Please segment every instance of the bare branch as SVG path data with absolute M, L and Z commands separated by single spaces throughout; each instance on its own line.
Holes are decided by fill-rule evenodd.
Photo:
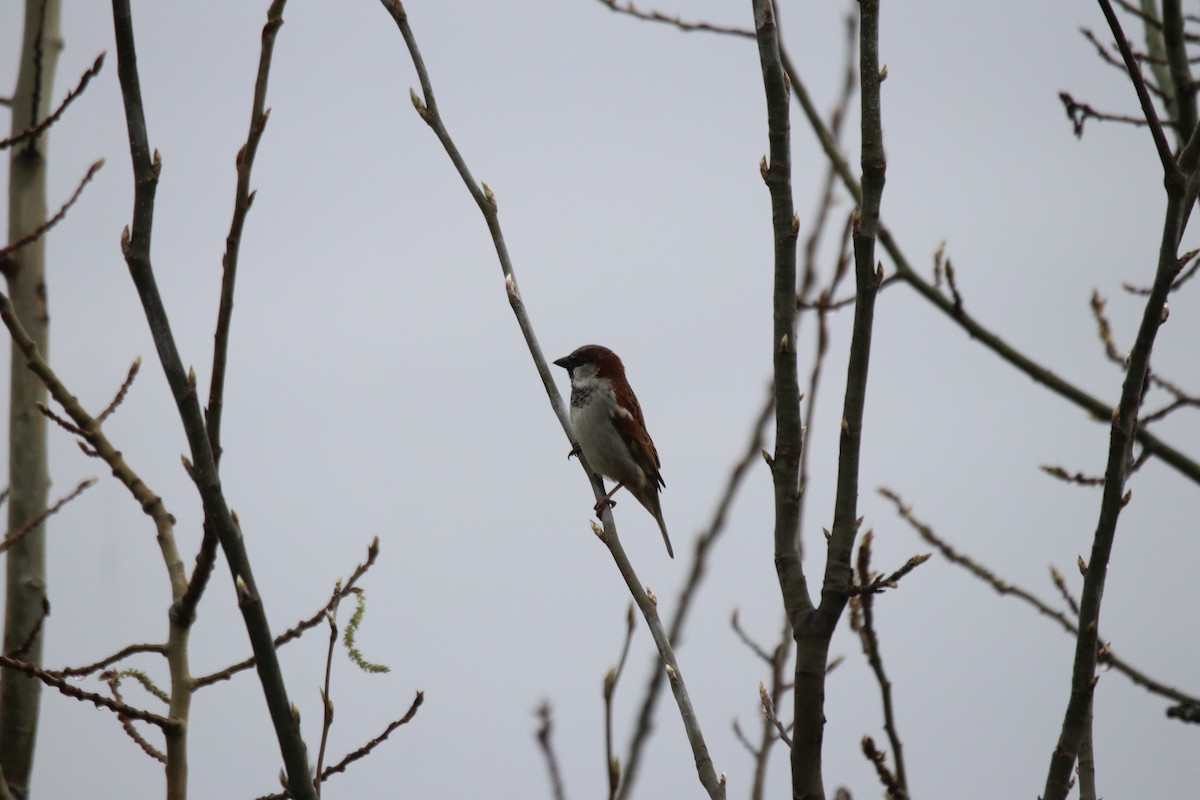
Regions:
M 324 782 L 334 775 L 345 772 L 352 763 L 363 758 L 385 741 L 395 730 L 411 721 L 424 701 L 424 691 L 418 691 L 412 703 L 404 716 L 390 723 L 383 732 L 358 749 L 346 755 L 341 761 L 325 770 L 320 777 L 320 781 Z M 284 800 L 295 796 L 293 792 L 289 790 L 279 793 L 262 796 L 256 800 Z
M 610 800 L 616 797 L 621 778 L 620 761 L 614 754 L 613 739 L 613 702 L 617 685 L 622 674 L 627 660 L 635 627 L 634 607 L 632 603 L 627 606 L 626 621 L 626 629 L 623 644 L 617 666 L 606 673 L 603 686 L 603 692 L 605 711 L 605 739 L 606 769 L 608 777 Z M 548 730 L 549 722 L 549 708 L 547 704 L 544 723 Z M 547 730 L 547 748 L 549 734 Z M 539 742 L 542 737 L 539 732 Z
M 323 768 L 328 738 L 334 716 L 334 709 L 330 693 L 331 687 L 332 659 L 338 636 L 338 629 L 336 617 L 337 611 L 337 603 L 325 617 L 330 629 L 327 648 L 324 678 L 324 686 L 321 692 L 321 696 L 323 708 L 323 717 L 320 741 L 316 766 L 316 774 L 321 776 Z M 319 781 L 316 786 L 316 793 L 319 799 L 321 793 L 321 785 Z
M 10 656 L 0 655 L 0 667 L 13 669 L 35 678 L 64 695 L 128 717 L 153 724 L 166 731 L 171 731 L 180 725 L 179 721 L 148 712 L 113 700 L 102 695 L 82 690 L 55 674 Z
M 604 5 L 614 12 L 626 14 L 641 20 L 655 22 L 667 23 L 685 32 L 697 31 L 719 33 L 751 38 L 755 36 L 754 31 L 735 27 L 717 25 L 705 22 L 687 22 L 676 16 L 670 16 L 655 10 L 643 11 L 635 7 L 631 1 L 622 6 L 615 0 L 598 0 Z
M 167 758 L 163 753 L 148 742 L 136 729 L 129 718 L 122 713 L 118 712 L 118 719 L 127 735 L 150 757 L 164 764 L 168 763 Z M 118 704 L 125 705 L 124 700 L 119 689 L 121 674 L 116 672 L 110 672 L 103 675 L 109 687 L 114 699 Z
M 1195 275 L 1200 268 L 1200 250 L 1192 250 L 1180 257 L 1181 267 L 1181 273 L 1172 283 L 1170 291 L 1174 292 Z M 1151 292 L 1151 287 L 1140 287 L 1124 282 L 1122 286 L 1124 290 L 1132 294 L 1148 297 Z M 1190 260 L 1191 264 L 1184 269 L 1184 264 Z
M 1043 386 L 1088 412 L 1094 419 L 1108 421 L 1111 416 L 1111 407 L 1020 352 L 965 311 L 956 309 L 953 303 L 913 268 L 889 231 L 881 223 L 878 237 L 896 268 L 896 276 L 910 285 L 915 291 L 950 317 L 975 340 Z M 861 187 L 833 137 L 814 105 L 798 73 L 784 52 L 782 56 L 792 90 L 831 164 L 847 189 L 857 201 L 862 195 Z M 1200 483 L 1200 464 L 1171 446 L 1142 426 L 1137 428 L 1134 434 L 1149 454 L 1157 457 L 1194 482 Z
M 104 166 L 105 160 L 101 159 L 91 165 L 71 196 L 59 209 L 54 215 L 29 233 L 0 250 L 0 273 L 7 273 L 11 268 L 12 261 L 11 255 L 22 248 L 39 239 L 48 231 L 62 220 L 81 195 L 86 186 L 100 169 Z
M 355 570 L 344 583 L 340 581 L 336 584 L 330 599 L 320 610 L 273 639 L 273 647 L 278 648 L 299 637 L 312 628 L 320 624 L 345 596 L 357 591 L 356 585 L 358 580 L 368 571 L 378 557 L 380 551 L 377 537 L 369 547 L 367 560 L 357 566 Z M 229 679 L 239 672 L 254 667 L 256 663 L 255 656 L 251 657 L 217 672 L 194 679 L 194 685 L 196 689 Z
M 536 712 L 540 722 L 536 737 L 546 761 L 551 783 L 553 797 L 557 800 L 565 800 L 565 794 L 558 762 L 552 746 L 551 738 L 552 726 L 552 717 L 550 704 L 546 702 L 539 706 Z
M 887 792 L 887 797 L 899 800 L 905 800 L 908 796 L 906 790 L 899 782 L 898 778 L 888 768 L 886 762 L 886 755 L 876 749 L 873 739 L 869 736 L 864 736 L 862 740 L 862 749 L 864 754 L 874 766 L 882 784 Z
M 1161 163 L 1165 176 L 1179 175 L 1179 169 L 1155 110 L 1144 78 L 1109 0 L 1098 0 L 1121 54 L 1128 74 L 1133 84 L 1144 115 L 1150 129 Z M 1184 111 L 1183 102 L 1180 102 L 1180 121 L 1181 135 L 1186 136 L 1195 126 L 1195 113 L 1190 114 L 1190 120 Z M 1190 93 L 1190 78 L 1187 83 L 1177 87 L 1176 96 L 1181 92 Z M 1178 0 L 1165 0 L 1168 4 L 1173 2 L 1178 6 Z
M 794 748 L 793 742 L 782 722 L 778 719 L 773 702 L 763 683 L 759 682 L 759 694 L 764 716 L 778 732 L 779 739 L 791 749 Z
M 888 789 L 896 797 L 907 798 L 907 783 L 901 743 L 896 725 L 892 696 L 892 686 L 885 670 L 874 625 L 873 608 L 873 593 L 867 589 L 874 583 L 871 576 L 870 563 L 873 534 L 869 531 L 863 535 L 857 557 L 858 584 L 864 590 L 857 599 L 861 614 L 862 623 L 858 630 L 860 641 L 881 693 L 885 729 L 891 745 L 896 763 L 896 770 L 893 782 L 896 790 Z
M 125 398 L 140 368 L 142 358 L 138 357 L 132 363 L 124 380 L 117 393 L 109 404 L 96 418 L 97 423 L 103 423 L 107 418 L 113 414 Z
M 0 150 L 6 149 L 28 139 L 34 139 L 40 135 L 58 121 L 70 104 L 84 91 L 91 79 L 97 75 L 102 67 L 106 53 L 102 52 L 97 57 L 92 66 L 83 73 L 76 87 L 68 93 L 55 111 L 45 119 L 8 139 L 0 139 Z
M 126 647 L 114 654 L 94 663 L 79 667 L 68 667 L 51 672 L 63 678 L 72 677 L 82 677 L 99 671 L 135 654 L 144 653 L 153 653 L 166 656 L 166 647 L 161 644 L 134 644 Z
M 208 403 L 205 418 L 210 444 L 215 461 L 219 463 L 222 451 L 220 435 L 228 350 L 234 293 L 241 239 L 246 217 L 254 198 L 254 193 L 250 188 L 250 177 L 258 147 L 270 113 L 266 106 L 266 96 L 275 40 L 283 21 L 282 14 L 285 0 L 276 0 L 269 10 L 261 37 L 261 49 L 247 140 L 237 155 L 237 179 L 233 214 L 223 259 L 223 274 L 216 332 L 214 336 L 213 365 Z
M 1088 486 L 1102 486 L 1104 482 L 1104 476 L 1092 476 L 1086 475 L 1080 472 L 1071 473 L 1061 466 L 1049 465 L 1040 465 L 1039 469 L 1049 475 L 1065 482 Z
M 972 558 L 958 552 L 935 533 L 932 528 L 916 519 L 911 510 L 897 494 L 886 488 L 880 488 L 879 493 L 893 502 L 898 512 L 923 539 L 938 549 L 948 561 L 966 569 L 993 588 L 998 594 L 1016 597 L 1031 605 L 1042 614 L 1054 620 L 1069 634 L 1078 635 L 1077 621 L 1052 607 L 1025 589 L 1006 582 Z M 1100 661 L 1123 674 L 1133 682 L 1154 694 L 1180 702 L 1200 704 L 1200 698 L 1194 697 L 1151 678 L 1122 659 L 1109 647 L 1098 648 Z
M 1143 118 L 1097 111 L 1090 104 L 1076 101 L 1069 93 L 1062 91 L 1058 95 L 1072 124 L 1074 133 L 1078 139 L 1082 137 L 1086 121 L 1090 119 L 1134 125 L 1138 127 L 1147 125 L 1147 121 Z
M 19 529 L 6 534 L 0 544 L 0 553 L 2 553 L 15 543 L 20 540 L 49 517 L 57 512 L 97 482 L 95 478 L 84 479 L 72 492 L 57 501 L 51 506 L 27 522 Z

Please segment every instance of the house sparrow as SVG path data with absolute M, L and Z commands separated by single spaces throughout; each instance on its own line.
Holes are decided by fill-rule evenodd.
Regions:
M 674 557 L 661 509 L 659 491 L 665 484 L 660 474 L 659 456 L 645 426 L 642 410 L 626 378 L 622 361 L 610 349 L 596 345 L 586 345 L 553 362 L 568 371 L 571 383 L 570 415 L 578 440 L 571 454 L 581 451 L 593 469 L 618 483 L 594 506 L 597 513 L 607 504 L 612 504 L 611 496 L 623 486 L 655 517 L 663 536 L 669 556 Z

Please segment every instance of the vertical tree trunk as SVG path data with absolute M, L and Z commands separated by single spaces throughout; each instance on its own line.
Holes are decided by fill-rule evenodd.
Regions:
M 46 399 L 45 389 L 25 365 L 25 360 L 14 346 L 11 367 L 9 451 L 9 531 L 20 530 L 45 510 L 48 490 L 46 422 L 35 406 Z M 3 652 L 19 651 L 22 659 L 36 663 L 41 662 L 46 590 L 44 525 L 38 525 L 8 550 Z M 11 107 L 12 133 L 24 131 L 47 114 L 58 54 L 62 47 L 60 31 L 60 0 L 26 0 L 21 62 Z M 11 787 L 27 792 L 32 765 L 41 687 L 37 680 L 6 670 L 0 676 L 0 768 Z M 8 242 L 14 241 L 36 229 L 46 218 L 46 134 L 37 139 L 14 146 L 10 153 Z M 48 327 L 44 266 L 45 240 L 41 238 L 13 253 L 6 274 L 8 289 L 16 314 L 43 353 L 47 353 Z

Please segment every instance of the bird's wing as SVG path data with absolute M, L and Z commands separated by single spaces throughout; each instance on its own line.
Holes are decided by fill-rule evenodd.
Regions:
M 640 405 L 631 389 L 626 389 L 618 393 L 616 408 L 613 418 L 614 424 L 635 460 L 656 487 L 665 485 L 660 473 L 660 460 L 653 442 L 646 429 L 644 418 Z

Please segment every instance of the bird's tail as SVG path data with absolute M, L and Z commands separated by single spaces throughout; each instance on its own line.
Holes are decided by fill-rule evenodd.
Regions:
M 655 514 L 655 515 L 663 537 L 669 557 L 673 559 L 674 557 L 673 549 L 668 534 L 667 529 L 661 511 Z

